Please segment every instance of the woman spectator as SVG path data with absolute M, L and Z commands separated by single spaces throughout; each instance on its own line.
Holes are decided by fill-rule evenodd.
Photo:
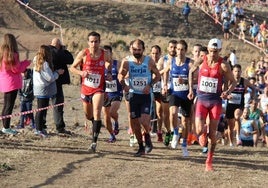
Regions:
M 18 91 L 18 90 L 22 88 L 22 77 L 21 73 L 25 71 L 28 65 L 30 65 L 30 61 L 26 60 L 20 62 L 19 58 L 18 45 L 16 40 L 13 34 L 6 33 L 4 36 L 0 51 L 0 76 L 1 80 L 0 85 L 0 91 L 4 93 L 4 103 L 1 116 L 11 115 L 13 110 Z M 10 134 L 14 135 L 18 132 L 10 128 L 10 117 L 2 120 L 3 126 L 2 132 L 6 134 Z
M 34 58 L 33 81 L 34 95 L 37 99 L 37 108 L 44 108 L 48 106 L 49 104 L 49 99 L 55 97 L 56 93 L 57 93 L 56 82 L 55 80 L 58 79 L 59 75 L 63 74 L 64 73 L 64 69 L 59 69 L 55 71 L 54 70 L 52 62 L 52 54 L 50 49 L 49 46 L 43 45 L 41 45 L 37 54 Z M 47 109 L 43 109 L 45 110 L 39 111 L 37 112 L 35 117 L 36 125 L 36 129 L 35 134 L 40 136 L 43 137 L 47 137 L 46 127 L 45 125 L 45 121 Z

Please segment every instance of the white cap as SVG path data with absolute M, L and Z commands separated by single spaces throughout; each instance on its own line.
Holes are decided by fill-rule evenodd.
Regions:
M 222 45 L 221 40 L 217 39 L 218 38 L 214 38 L 210 40 L 208 44 L 208 48 L 215 49 L 221 49 L 222 47 Z

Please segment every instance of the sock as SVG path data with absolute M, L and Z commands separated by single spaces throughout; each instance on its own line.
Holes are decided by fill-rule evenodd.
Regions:
M 118 130 L 119 127 L 118 122 L 114 122 L 114 129 L 117 130 Z
M 187 147 L 187 139 L 183 138 L 182 147 Z
M 174 130 L 174 135 L 179 135 L 178 128 L 179 127 L 175 127 Z
M 93 128 L 92 126 L 93 132 L 92 130 L 93 134 L 93 142 L 96 143 L 97 143 L 98 136 L 100 132 L 101 127 L 102 125 L 101 120 L 94 120 L 93 123 Z

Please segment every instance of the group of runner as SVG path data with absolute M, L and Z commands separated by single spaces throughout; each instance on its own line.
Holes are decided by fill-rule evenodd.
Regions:
M 229 144 L 233 147 L 234 125 L 238 124 L 236 131 L 239 144 L 245 145 L 252 145 L 247 137 L 258 133 L 253 122 L 248 123 L 247 129 L 252 131 L 241 137 L 240 131 L 240 119 L 244 106 L 244 94 L 248 87 L 252 90 L 250 98 L 255 102 L 255 87 L 245 78 L 241 78 L 241 66 L 237 64 L 231 70 L 231 65 L 219 55 L 222 48 L 221 40 L 214 38 L 210 40 L 207 46 L 196 44 L 193 48 L 193 58 L 187 57 L 188 43 L 184 40 L 169 40 L 166 55 L 161 56 L 161 48 L 157 45 L 152 46 L 150 55 L 145 55 L 145 42 L 137 38 L 130 43 L 130 54 L 120 62 L 113 59 L 111 47 L 105 45 L 104 49 L 100 47 L 100 34 L 92 31 L 88 36 L 88 43 L 89 47 L 79 53 L 70 67 L 70 71 L 82 77 L 81 90 L 81 97 L 83 102 L 84 110 L 87 119 L 92 121 L 93 138 L 89 150 L 96 151 L 98 137 L 102 125 L 101 116 L 101 111 L 104 106 L 105 124 L 110 134 L 109 142 L 114 142 L 119 131 L 118 110 L 124 93 L 127 104 L 130 133 L 134 134 L 138 143 L 138 150 L 134 155 L 138 157 L 151 152 L 153 148 L 150 132 L 152 131 L 151 122 L 151 103 L 156 102 L 155 108 L 158 128 L 157 132 L 158 140 L 175 150 L 181 142 L 182 156 L 189 157 L 187 137 L 189 132 L 196 134 L 200 145 L 207 148 L 206 171 L 213 170 L 212 165 L 217 139 L 218 126 L 221 121 L 223 100 L 227 100 L 227 111 Z M 245 121 L 249 117 L 243 116 Z M 161 127 L 163 123 L 165 130 Z

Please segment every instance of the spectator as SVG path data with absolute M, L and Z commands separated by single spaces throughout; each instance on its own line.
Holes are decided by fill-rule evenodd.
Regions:
M 232 49 L 230 54 L 229 59 L 230 62 L 232 67 L 237 64 L 238 64 L 236 53 L 236 50 L 234 49 Z
M 189 21 L 188 18 L 191 11 L 191 9 L 188 2 L 183 6 L 182 10 L 182 14 L 184 17 L 184 19 L 185 25 L 189 25 Z
M 246 67 L 245 72 L 245 77 L 249 79 L 249 78 L 256 77 L 256 64 L 255 60 L 252 60 L 249 66 Z
M 255 121 L 250 119 L 249 116 L 250 112 L 248 108 L 245 108 L 243 111 L 241 122 L 240 137 L 242 146 L 252 146 L 257 147 L 258 136 L 258 129 Z
M 222 25 L 222 29 L 224 34 L 224 38 L 225 40 L 229 40 L 230 33 L 229 29 L 230 31 L 230 23 L 227 18 L 224 18 L 223 21 Z
M 23 80 L 23 87 L 19 90 L 20 102 L 20 108 L 21 112 L 30 111 L 32 110 L 32 103 L 34 99 L 33 88 L 33 74 L 31 69 L 26 69 L 24 73 Z M 28 118 L 30 119 L 31 123 L 31 128 L 35 129 L 35 125 L 33 113 L 29 113 L 31 114 L 21 115 L 20 119 L 20 123 L 17 127 L 18 129 L 23 128 L 24 128 L 24 121 Z
M 259 26 L 257 22 L 250 28 L 249 32 L 251 36 L 252 42 L 255 43 L 258 41 L 256 39 L 258 38 L 256 38 L 259 32 Z
M 41 45 L 33 61 L 34 62 L 33 77 L 33 81 L 34 95 L 37 99 L 37 108 L 44 108 L 49 106 L 49 99 L 55 97 L 56 93 L 57 93 L 57 89 L 55 80 L 58 79 L 59 75 L 63 75 L 64 71 L 63 69 L 54 70 L 52 62 L 52 54 L 50 49 L 49 46 L 43 45 Z M 37 112 L 35 117 L 36 123 L 36 129 L 35 134 L 42 137 L 47 137 L 46 124 L 45 126 L 46 120 L 45 122 L 46 117 L 47 109 L 43 109 L 45 110 L 39 111 Z
M 4 92 L 4 102 L 2 111 L 1 116 L 11 115 L 13 110 L 18 91 L 18 90 L 22 88 L 22 77 L 21 73 L 25 71 L 28 65 L 30 65 L 30 61 L 26 60 L 21 62 L 19 58 L 18 45 L 15 36 L 12 34 L 6 33 L 8 34 L 4 34 L 3 41 L 1 45 L 0 52 L 0 76 L 1 80 L 0 85 L 0 92 Z M 10 128 L 10 117 L 8 118 L 2 119 L 3 126 L 2 131 L 5 134 L 10 134 L 14 135 L 17 134 L 17 131 Z
M 55 70 L 59 69 L 63 69 L 64 71 L 62 75 L 59 75 L 59 78 L 56 80 L 57 92 L 56 96 L 52 99 L 53 104 L 55 105 L 64 103 L 64 98 L 63 85 L 68 84 L 70 84 L 70 78 L 69 71 L 67 65 L 69 65 L 73 63 L 73 57 L 71 53 L 67 50 L 66 51 L 65 46 L 63 46 L 61 42 L 58 38 L 54 38 L 49 46 L 52 52 L 52 62 Z M 63 109 L 65 105 L 60 105 L 53 108 L 53 115 L 56 126 L 57 133 L 70 134 L 71 134 L 71 132 L 65 129 L 65 124 L 63 115 L 64 113 Z

